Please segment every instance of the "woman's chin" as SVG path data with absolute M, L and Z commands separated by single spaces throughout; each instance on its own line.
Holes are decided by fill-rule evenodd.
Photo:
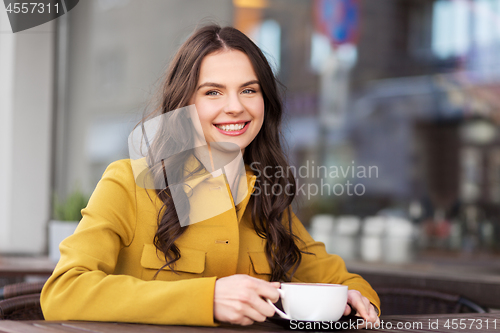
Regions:
M 209 143 L 211 149 L 215 149 L 222 152 L 226 152 L 234 154 L 235 153 L 243 150 L 246 147 L 242 147 L 239 143 L 235 142 L 232 140 L 228 140 L 226 141 L 214 141 Z

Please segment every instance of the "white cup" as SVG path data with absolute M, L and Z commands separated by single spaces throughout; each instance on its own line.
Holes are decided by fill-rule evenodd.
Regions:
M 348 287 L 343 285 L 334 284 L 306 283 L 281 283 L 281 289 L 278 289 L 282 302 L 285 313 L 280 310 L 268 299 L 267 302 L 273 306 L 280 317 L 290 320 L 319 321 L 336 321 L 340 319 L 344 313 L 347 302 L 347 295 Z

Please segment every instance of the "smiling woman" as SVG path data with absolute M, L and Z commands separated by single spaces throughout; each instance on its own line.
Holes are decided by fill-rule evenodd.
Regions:
M 279 176 L 266 174 L 263 170 L 289 167 L 281 146 L 282 104 L 272 70 L 260 49 L 246 36 L 235 28 L 212 25 L 198 30 L 183 44 L 172 62 L 161 90 L 161 100 L 157 109 L 142 120 L 143 129 L 148 119 L 167 114 L 177 115 L 177 110 L 194 104 L 209 152 L 227 142 L 241 150 L 246 171 L 241 177 L 247 183 L 248 193 L 242 200 L 236 200 L 227 182 L 233 183 L 228 164 L 210 173 L 195 149 L 188 149 L 169 160 L 147 159 L 153 177 L 165 177 L 164 188 L 149 190 L 136 184 L 130 160 L 113 162 L 105 172 L 91 198 L 76 232 L 61 244 L 61 259 L 42 292 L 41 305 L 47 320 L 85 320 L 137 322 L 141 323 L 214 326 L 219 322 L 248 325 L 274 315 L 274 308 L 263 299 L 278 301 L 280 281 L 342 284 L 349 287 L 344 314 L 354 311 L 372 324 L 378 321 L 379 298 L 369 284 L 358 275 L 348 273 L 341 257 L 327 254 L 324 245 L 313 240 L 290 208 L 296 192 L 294 175 Z M 189 214 L 229 202 L 229 206 L 216 215 L 195 224 L 186 225 L 172 194 L 177 184 L 170 175 L 179 175 L 191 185 L 184 195 Z M 171 144 L 181 147 L 193 147 L 194 138 L 185 136 L 180 141 L 176 133 L 184 130 L 173 127 L 155 139 L 152 150 Z M 279 195 L 260 195 L 256 188 L 272 186 L 289 189 Z M 189 197 L 198 198 L 196 205 L 190 205 Z M 179 125 L 187 119 L 179 117 Z
M 207 142 L 231 142 L 237 144 L 242 151 L 252 142 L 261 129 L 264 119 L 264 101 L 257 76 L 247 55 L 241 51 L 233 50 L 224 50 L 209 55 L 204 58 L 201 65 L 197 89 L 191 101 L 196 107 L 205 137 Z

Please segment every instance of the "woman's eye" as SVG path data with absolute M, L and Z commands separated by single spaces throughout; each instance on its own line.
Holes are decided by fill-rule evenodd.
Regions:
M 251 89 L 246 89 L 242 92 L 246 94 L 251 93 L 255 93 L 255 90 Z
M 208 91 L 206 94 L 206 95 L 211 96 L 216 96 L 220 93 L 219 92 L 215 91 Z

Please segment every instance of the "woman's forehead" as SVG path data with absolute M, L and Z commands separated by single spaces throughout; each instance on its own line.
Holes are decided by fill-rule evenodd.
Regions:
M 207 55 L 202 61 L 200 70 L 199 81 L 201 84 L 206 81 L 215 82 L 219 80 L 230 82 L 246 82 L 257 79 L 256 74 L 248 56 L 243 52 L 236 50 L 227 50 Z

